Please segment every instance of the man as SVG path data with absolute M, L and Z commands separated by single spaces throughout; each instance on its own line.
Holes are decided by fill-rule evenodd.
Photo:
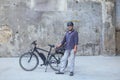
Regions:
M 73 22 L 68 22 L 67 25 L 68 30 L 65 35 L 63 39 L 63 40 L 60 45 L 56 46 L 59 47 L 65 44 L 65 52 L 62 58 L 61 57 L 60 70 L 55 74 L 64 74 L 64 72 L 66 65 L 68 59 L 68 65 L 70 73 L 70 76 L 73 76 L 74 75 L 74 71 L 75 59 L 75 53 L 77 52 L 78 38 L 78 32 L 74 30 L 73 26 L 74 28 L 74 26 Z

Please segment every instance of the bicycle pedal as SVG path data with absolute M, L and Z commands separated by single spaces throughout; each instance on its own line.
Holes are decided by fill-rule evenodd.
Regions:
M 39 65 L 41 66 L 45 65 L 43 64 Z
M 44 64 L 39 65 L 42 66 L 46 64 Z

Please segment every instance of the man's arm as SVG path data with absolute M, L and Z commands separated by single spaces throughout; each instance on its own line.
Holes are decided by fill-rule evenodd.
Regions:
M 61 47 L 63 44 L 64 46 L 64 44 L 66 41 L 66 35 L 65 35 L 61 43 L 62 44 L 60 44 L 56 47 Z
M 75 35 L 74 40 L 75 38 L 75 44 L 74 49 L 74 53 L 78 52 L 77 51 L 78 39 L 78 32 L 76 32 Z
M 66 35 L 65 35 L 62 42 L 61 41 L 61 46 L 65 44 L 64 43 L 66 42 Z

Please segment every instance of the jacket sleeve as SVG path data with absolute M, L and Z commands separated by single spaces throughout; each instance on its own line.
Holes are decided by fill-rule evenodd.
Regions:
M 78 45 L 79 38 L 78 37 L 78 32 L 76 30 L 74 40 L 75 41 L 75 45 Z
M 66 41 L 66 35 L 65 35 L 61 43 L 61 45 L 65 45 L 64 44 Z

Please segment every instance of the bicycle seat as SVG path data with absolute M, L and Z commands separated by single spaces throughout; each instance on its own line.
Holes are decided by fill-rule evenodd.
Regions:
M 52 47 L 56 47 L 54 45 L 48 44 L 48 46 Z

